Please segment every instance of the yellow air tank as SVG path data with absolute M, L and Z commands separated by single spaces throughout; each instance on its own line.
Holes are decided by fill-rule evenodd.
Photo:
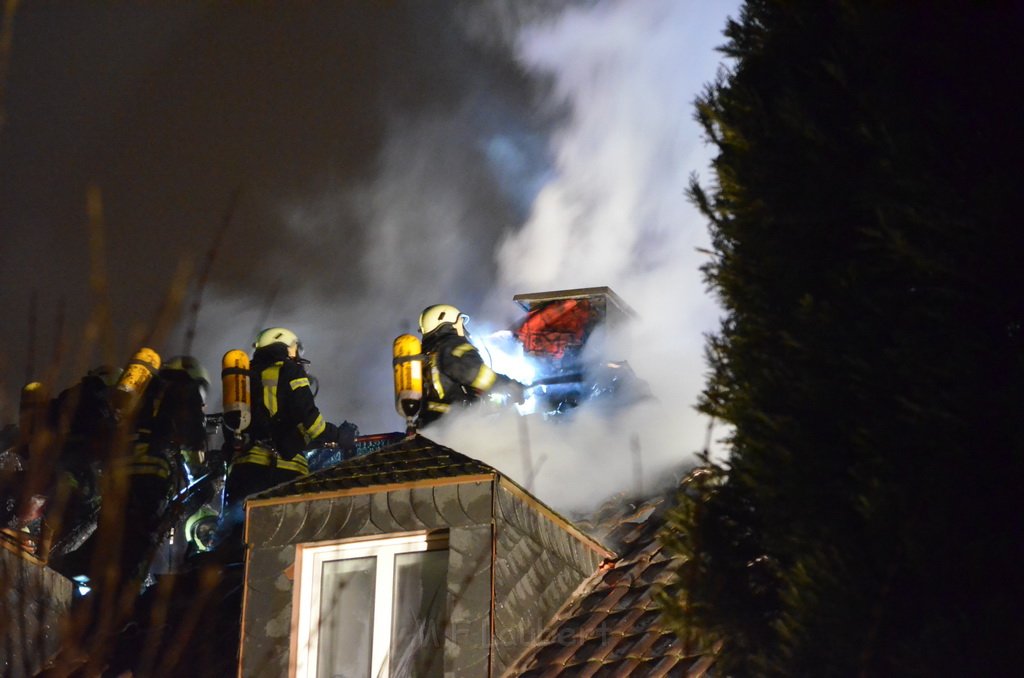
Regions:
M 144 347 L 139 349 L 128 363 L 118 380 L 114 389 L 113 398 L 114 407 L 121 416 L 133 413 L 152 377 L 157 373 L 161 366 L 161 357 L 152 349 Z
M 399 414 L 406 418 L 408 427 L 411 431 L 413 421 L 419 412 L 422 404 L 423 396 L 423 357 L 420 339 L 410 334 L 403 334 L 395 339 L 393 345 L 393 359 L 395 400 L 396 408 Z
M 250 362 L 247 354 L 241 350 L 235 349 L 227 352 L 222 359 L 222 386 L 224 426 L 234 433 L 239 433 L 247 429 L 251 421 L 250 378 L 249 374 Z
M 19 407 L 19 434 L 23 442 L 28 443 L 45 429 L 49 403 L 49 396 L 42 383 L 34 381 L 24 385 L 21 389 Z

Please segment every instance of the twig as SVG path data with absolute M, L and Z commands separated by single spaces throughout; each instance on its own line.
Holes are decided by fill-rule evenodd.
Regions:
M 162 302 L 151 330 L 141 338 L 140 345 L 157 346 L 162 345 L 164 339 L 169 333 L 180 313 L 187 291 L 192 268 L 191 261 L 184 259 L 179 261 L 178 266 Z
M 232 221 L 238 204 L 242 188 L 238 186 L 232 194 L 222 220 L 221 225 L 207 253 L 197 284 L 195 295 L 190 310 L 190 316 L 185 338 L 183 354 L 190 355 L 196 331 L 203 293 L 224 237 Z
M 256 337 L 262 330 L 266 328 L 266 323 L 281 286 L 282 281 L 280 277 L 274 281 L 268 295 L 266 303 L 264 305 L 262 314 L 257 323 L 252 333 L 252 337 Z
M 55 335 L 53 351 L 51 362 L 54 365 L 60 365 L 66 345 L 65 334 L 65 320 L 66 298 L 62 296 L 58 302 L 57 311 L 55 321 Z
M 113 364 L 116 353 L 113 343 L 113 336 L 106 262 L 102 194 L 100 188 L 93 183 L 87 190 L 87 207 L 90 253 L 90 287 L 94 297 L 94 313 L 88 324 L 83 349 L 87 349 L 97 340 L 101 341 L 105 362 Z
M 15 14 L 20 0 L 5 0 L 3 23 L 0 29 L 0 132 L 1 134 L 6 120 L 5 105 L 6 84 L 10 66 L 13 41 L 13 31 Z
M 35 358 L 37 339 L 37 326 L 38 322 L 37 315 L 38 299 L 37 290 L 33 288 L 30 295 L 28 322 L 28 341 L 26 363 L 26 369 L 24 383 L 27 384 L 32 381 L 35 373 Z

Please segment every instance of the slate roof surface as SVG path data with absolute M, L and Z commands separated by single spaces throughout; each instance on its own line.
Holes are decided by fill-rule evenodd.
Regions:
M 249 498 L 257 500 L 411 482 L 478 475 L 498 475 L 496 469 L 434 442 L 418 434 L 390 446 L 367 455 L 358 457 L 253 495 Z
M 503 675 L 524 678 L 567 678 L 661 676 L 703 676 L 711 664 L 712 656 L 686 650 L 680 639 L 661 623 L 653 595 L 657 586 L 673 577 L 673 561 L 657 539 L 667 502 L 659 499 L 638 505 L 629 505 L 624 516 L 620 508 L 597 517 L 596 523 L 578 525 L 623 555 L 612 567 L 603 569 L 592 576 L 562 608 L 534 643 Z

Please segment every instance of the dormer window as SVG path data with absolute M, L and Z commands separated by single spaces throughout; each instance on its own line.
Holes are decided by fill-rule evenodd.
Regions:
M 387 678 L 391 676 L 443 676 L 448 564 L 448 532 L 415 533 L 383 538 L 357 539 L 296 545 L 296 571 L 298 575 L 294 608 L 298 613 L 293 635 L 294 676 L 301 678 Z
M 383 449 L 246 498 L 246 563 L 239 663 L 240 678 L 263 678 L 282 675 L 337 678 L 501 676 L 531 642 L 531 632 L 544 626 L 578 586 L 613 554 L 490 467 L 417 435 Z

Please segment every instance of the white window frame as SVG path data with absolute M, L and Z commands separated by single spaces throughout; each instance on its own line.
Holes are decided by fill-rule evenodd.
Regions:
M 320 597 L 323 565 L 331 561 L 370 557 L 376 557 L 376 571 L 371 659 L 371 677 L 388 678 L 394 591 L 394 561 L 396 555 L 423 551 L 444 550 L 448 549 L 448 531 L 428 533 L 428 531 L 383 537 L 365 538 L 297 545 L 295 567 L 297 575 L 297 591 L 292 603 L 297 607 L 296 624 L 293 633 L 293 678 L 315 678 L 317 674 Z

